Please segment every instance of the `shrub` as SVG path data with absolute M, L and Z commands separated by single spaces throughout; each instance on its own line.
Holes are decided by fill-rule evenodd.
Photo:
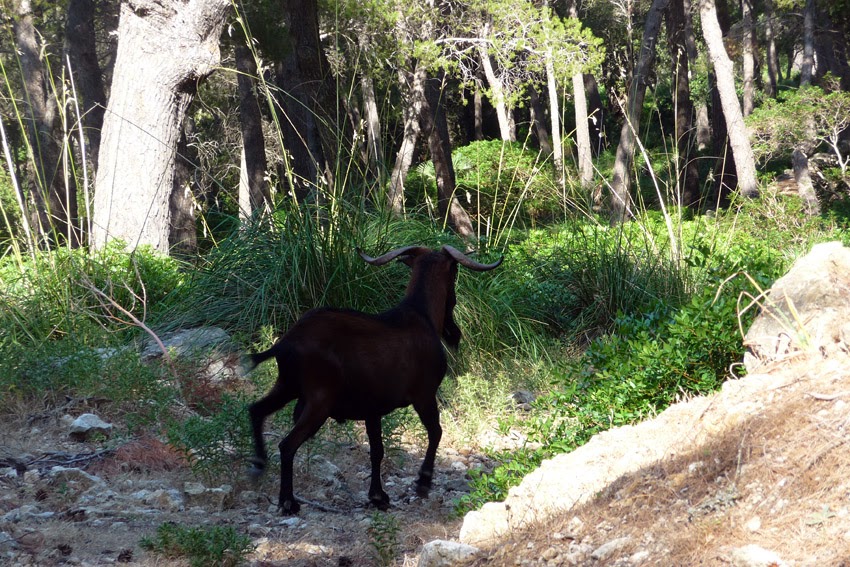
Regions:
M 254 550 L 250 537 L 239 534 L 234 528 L 227 526 L 184 527 L 170 522 L 159 525 L 155 537 L 144 538 L 139 542 L 142 548 L 170 559 L 187 558 L 192 567 L 233 567 L 244 563 L 246 555 Z

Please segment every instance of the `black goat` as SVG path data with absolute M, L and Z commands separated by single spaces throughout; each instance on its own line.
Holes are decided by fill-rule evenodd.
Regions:
M 404 299 L 396 307 L 376 315 L 345 309 L 323 308 L 310 310 L 267 351 L 250 355 L 250 368 L 272 357 L 277 359 L 279 377 L 270 392 L 249 407 L 255 450 L 253 474 L 262 474 L 267 462 L 262 430 L 265 418 L 297 398 L 293 428 L 280 444 L 281 472 L 279 506 L 284 514 L 297 514 L 300 506 L 293 493 L 293 459 L 298 448 L 318 431 L 328 418 L 339 420 L 364 420 L 370 446 L 371 478 L 369 501 L 382 511 L 389 506 L 389 497 L 383 490 L 380 472 L 384 452 L 381 431 L 381 418 L 396 409 L 412 404 L 427 431 L 428 445 L 417 483 L 417 494 L 426 497 L 431 486 L 436 451 L 442 434 L 436 393 L 448 367 L 441 337 L 455 349 L 462 335 L 453 319 L 457 263 L 476 271 L 492 270 L 502 263 L 480 264 L 448 245 L 437 251 L 409 245 L 392 251 L 374 259 L 358 251 L 366 262 L 379 266 L 398 258 L 413 269 Z

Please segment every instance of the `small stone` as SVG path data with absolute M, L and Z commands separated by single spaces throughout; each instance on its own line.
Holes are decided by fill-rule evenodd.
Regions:
M 622 537 L 610 541 L 596 548 L 591 554 L 592 558 L 599 561 L 607 559 L 627 545 L 632 539 L 628 537 Z
M 760 530 L 761 526 L 761 521 L 759 516 L 755 516 L 746 523 L 746 528 L 751 532 L 756 532 Z
M 424 545 L 421 552 L 418 565 L 420 567 L 451 567 L 465 564 L 473 560 L 479 552 L 478 548 L 457 542 L 441 540 L 435 540 Z

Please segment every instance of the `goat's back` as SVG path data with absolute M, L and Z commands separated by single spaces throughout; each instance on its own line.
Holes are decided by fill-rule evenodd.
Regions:
M 331 416 L 338 419 L 364 419 L 367 414 L 385 414 L 435 393 L 447 370 L 445 353 L 440 340 L 427 318 L 411 310 L 397 308 L 374 316 L 354 310 L 323 308 L 307 312 L 279 341 L 280 352 L 291 352 L 294 359 L 287 354 L 288 360 L 277 359 L 283 373 L 288 368 L 296 371 L 292 377 L 300 381 L 300 391 L 305 395 L 326 395 L 335 401 Z

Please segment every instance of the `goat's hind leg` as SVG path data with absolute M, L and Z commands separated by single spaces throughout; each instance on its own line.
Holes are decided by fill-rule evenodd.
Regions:
M 384 449 L 382 440 L 381 421 L 381 416 L 366 418 L 365 423 L 370 447 L 371 479 L 369 493 L 369 499 L 370 503 L 380 510 L 387 510 L 389 506 L 389 498 L 382 486 L 381 473 L 381 466 L 384 455 Z
M 297 392 L 283 383 L 279 378 L 277 382 L 267 395 L 249 406 L 248 410 L 252 429 L 255 455 L 250 459 L 251 465 L 249 475 L 253 478 L 259 478 L 265 471 L 267 460 L 267 454 L 263 437 L 263 427 L 265 418 L 281 409 L 288 403 L 297 397 Z
M 428 440 L 428 444 L 425 456 L 420 471 L 416 486 L 417 495 L 425 499 L 428 496 L 432 483 L 436 453 L 442 434 L 442 430 L 439 420 L 439 409 L 437 403 L 436 398 L 432 398 L 423 403 L 414 403 L 414 408 L 419 416 L 427 432 Z
M 302 444 L 316 434 L 328 417 L 308 404 L 303 405 L 299 403 L 301 408 L 298 419 L 290 432 L 279 444 L 281 463 L 281 475 L 279 501 L 279 506 L 283 514 L 297 514 L 300 509 L 300 504 L 295 498 L 293 488 L 293 465 L 295 454 Z

